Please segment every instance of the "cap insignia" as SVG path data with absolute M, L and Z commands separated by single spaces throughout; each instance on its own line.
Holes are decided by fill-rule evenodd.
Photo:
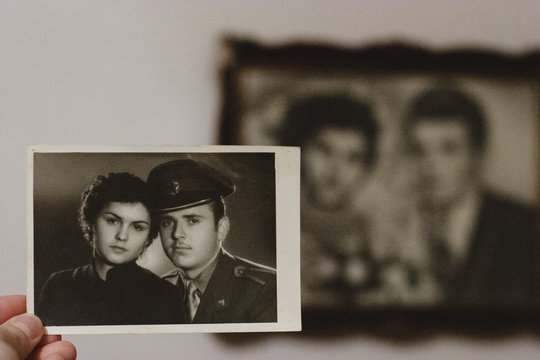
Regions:
M 176 181 L 172 181 L 169 185 L 168 191 L 169 195 L 176 197 L 178 197 L 179 194 L 181 189 L 180 183 Z

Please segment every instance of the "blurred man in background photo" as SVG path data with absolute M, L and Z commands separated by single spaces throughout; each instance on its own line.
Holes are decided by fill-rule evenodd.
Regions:
M 457 306 L 480 305 L 488 306 L 523 305 L 533 304 L 535 297 L 535 243 L 537 237 L 535 212 L 524 205 L 487 189 L 482 180 L 482 170 L 487 144 L 488 123 L 481 108 L 471 96 L 455 88 L 432 88 L 418 95 L 413 101 L 403 125 L 409 154 L 415 166 L 418 182 L 418 212 L 421 226 L 418 235 L 422 240 L 429 258 L 427 262 L 430 273 L 437 287 L 438 301 Z

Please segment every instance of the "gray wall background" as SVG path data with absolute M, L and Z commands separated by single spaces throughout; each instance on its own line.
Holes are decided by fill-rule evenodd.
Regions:
M 217 86 L 218 40 L 224 32 L 254 36 L 263 40 L 280 42 L 298 39 L 311 39 L 353 45 L 393 39 L 412 39 L 437 48 L 479 46 L 514 52 L 540 46 L 540 3 L 535 0 L 466 0 L 354 1 L 350 0 L 202 1 L 144 0 L 94 1 L 30 1 L 0 0 L 0 168 L 2 172 L 0 191 L 0 295 L 26 292 L 26 145 L 35 143 L 108 144 L 211 144 L 216 140 L 219 91 Z M 537 359 L 540 355 L 540 340 L 531 334 L 512 331 L 509 336 L 494 338 L 448 335 L 424 337 L 417 341 L 401 343 L 344 330 L 327 338 L 315 338 L 300 334 L 259 337 L 257 341 L 232 344 L 209 334 L 67 336 L 77 345 L 80 359 L 175 359 L 179 358 L 260 359 L 358 359 L 456 359 Z

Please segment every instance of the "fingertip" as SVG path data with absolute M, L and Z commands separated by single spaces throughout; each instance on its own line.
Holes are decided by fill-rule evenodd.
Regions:
M 75 360 L 77 356 L 77 351 L 75 347 L 71 342 L 67 341 L 60 341 L 61 344 L 62 342 L 62 352 L 64 360 Z
M 44 331 L 43 325 L 40 319 L 36 315 L 26 313 L 14 317 L 7 321 L 7 324 L 11 325 L 16 328 L 20 330 L 30 339 L 32 343 L 37 344 L 43 335 Z
M 39 347 L 35 350 L 29 358 L 31 360 L 45 360 L 54 359 L 71 360 L 75 360 L 77 356 L 77 352 L 75 346 L 71 342 L 63 340 L 64 341 L 59 341 L 50 343 L 46 345 Z
M 26 312 L 26 296 L 22 295 L 11 295 L 7 296 L 0 296 L 0 324 L 4 323 L 11 318 L 16 315 L 21 314 Z
M 62 356 L 57 354 L 53 354 L 53 355 L 47 357 L 42 360 L 67 360 L 62 357 Z

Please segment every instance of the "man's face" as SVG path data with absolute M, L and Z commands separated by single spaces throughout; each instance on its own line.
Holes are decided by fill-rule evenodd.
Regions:
M 151 219 L 147 208 L 139 202 L 132 203 L 114 202 L 107 202 L 98 215 L 93 226 L 93 241 L 94 253 L 96 261 L 109 265 L 118 265 L 127 263 L 136 260 L 143 250 L 149 236 Z
M 369 172 L 368 166 L 366 165 L 368 152 L 367 141 L 364 135 L 353 129 L 327 127 L 320 130 L 305 144 L 302 150 L 303 170 L 303 177 L 307 186 L 309 200 L 318 207 L 329 209 L 334 209 L 349 205 L 353 189 L 362 185 Z
M 216 227 L 214 220 L 214 214 L 210 204 L 198 206 L 165 213 L 160 216 L 160 235 L 163 247 L 170 260 L 178 267 L 183 269 L 188 275 L 193 274 L 197 275 L 208 265 L 218 252 L 228 232 L 228 219 L 225 217 L 221 219 Z
M 461 118 L 449 118 L 444 120 L 429 118 L 421 118 L 411 130 L 410 137 L 412 148 L 412 153 L 417 161 L 421 190 L 426 200 L 434 204 L 448 205 L 462 197 L 470 187 L 474 184 L 480 163 L 480 155 L 471 142 L 468 131 Z

